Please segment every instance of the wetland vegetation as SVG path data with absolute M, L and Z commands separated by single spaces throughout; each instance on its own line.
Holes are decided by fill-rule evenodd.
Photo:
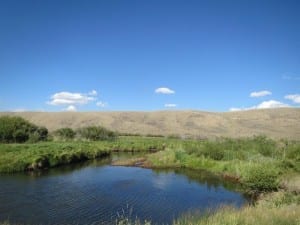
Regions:
M 132 165 L 153 168 L 188 168 L 196 171 L 204 170 L 212 172 L 225 179 L 241 184 L 243 192 L 257 196 L 257 202 L 252 206 L 247 206 L 241 209 L 236 209 L 229 207 L 224 207 L 218 211 L 204 216 L 193 213 L 173 221 L 176 224 L 299 224 L 300 204 L 299 194 L 300 190 L 300 142 L 285 139 L 274 140 L 264 136 L 255 136 L 247 138 L 218 138 L 211 140 L 180 139 L 172 136 L 166 137 L 124 136 L 101 127 L 90 127 L 73 130 L 69 128 L 64 128 L 48 134 L 47 128 L 40 128 L 21 119 L 10 117 L 1 117 L 0 136 L 0 173 L 9 173 L 30 170 L 39 170 L 96 158 L 108 156 L 113 152 L 145 152 L 145 156 L 118 162 L 121 165 Z M 139 221 L 133 221 L 123 218 L 117 224 L 139 224 Z M 8 126 L 2 121 L 9 121 Z

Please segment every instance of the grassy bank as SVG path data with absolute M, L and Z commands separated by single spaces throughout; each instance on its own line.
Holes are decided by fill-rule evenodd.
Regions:
M 156 151 L 164 149 L 164 139 L 127 137 L 121 137 L 114 141 L 80 141 L 58 142 L 41 142 L 30 144 L 0 144 L 0 173 L 7 173 L 30 170 L 49 168 L 58 166 L 101 157 L 109 155 L 113 151 Z
M 167 147 L 165 151 L 161 151 L 148 156 L 148 160 L 152 167 L 162 168 L 167 167 L 178 167 L 194 169 L 203 169 L 220 174 L 226 178 L 241 183 L 250 191 L 266 192 L 276 190 L 282 185 L 284 185 L 283 179 L 292 174 L 299 174 L 300 170 L 300 146 L 299 142 L 275 141 L 262 136 L 257 137 L 240 139 L 221 139 L 213 141 L 194 141 L 194 140 L 178 142 L 176 146 Z
M 220 174 L 227 179 L 242 183 L 247 190 L 257 192 L 267 192 L 276 190 L 281 187 L 291 189 L 291 185 L 297 193 L 298 180 L 295 184 L 295 181 L 300 171 L 300 142 L 282 140 L 280 141 L 275 141 L 262 136 L 239 139 L 233 139 L 223 138 L 211 141 L 209 140 L 186 140 L 157 137 L 133 137 L 128 136 L 120 137 L 113 141 L 92 141 L 42 142 L 31 144 L 0 144 L 0 172 L 4 173 L 38 169 L 54 167 L 59 165 L 73 163 L 79 161 L 101 157 L 109 154 L 113 151 L 141 151 L 152 153 L 147 155 L 143 163 L 149 167 L 156 168 L 187 168 L 197 170 L 201 169 Z
M 255 206 L 246 206 L 241 209 L 237 209 L 229 206 L 225 206 L 214 212 L 208 212 L 203 214 L 197 213 L 189 213 L 174 221 L 173 225 L 191 225 L 195 224 L 200 225 L 235 225 L 239 224 L 248 225 L 254 225 L 258 224 L 263 225 L 300 225 L 300 219 L 299 217 L 300 213 L 300 196 L 295 194 L 294 194 L 281 191 L 277 192 L 266 194 L 260 199 L 257 201 Z

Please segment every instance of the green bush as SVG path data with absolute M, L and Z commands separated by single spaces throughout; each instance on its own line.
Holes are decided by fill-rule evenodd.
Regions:
M 23 143 L 30 140 L 32 142 L 40 141 L 45 140 L 47 139 L 48 131 L 45 127 L 39 127 L 20 117 L 8 116 L 3 116 L 1 117 L 0 118 L 0 142 L 3 143 Z
M 61 128 L 57 130 L 53 133 L 55 137 L 56 137 L 61 140 L 70 140 L 74 139 L 74 138 L 76 134 L 76 132 L 70 128 Z
M 286 157 L 290 159 L 292 159 L 296 161 L 300 162 L 300 145 L 296 143 L 291 143 L 287 146 L 286 153 Z
M 206 157 L 208 157 L 215 160 L 222 160 L 224 157 L 225 153 L 222 143 L 215 142 L 217 143 L 210 142 L 206 142 L 205 144 L 205 148 L 202 151 L 203 155 Z
M 273 153 L 276 146 L 276 142 L 271 139 L 269 139 L 265 136 L 262 135 L 258 136 L 254 136 L 253 139 L 254 143 L 256 143 L 258 150 L 258 152 L 264 156 L 271 156 L 272 152 Z
M 262 192 L 277 190 L 279 185 L 278 176 L 278 171 L 274 166 L 270 164 L 265 164 L 267 165 L 251 165 L 251 166 L 246 173 L 244 179 L 243 177 L 243 182 L 247 188 L 251 190 L 251 191 Z
M 85 127 L 78 130 L 78 132 L 81 138 L 88 140 L 94 141 L 113 140 L 117 138 L 117 134 L 116 133 L 105 128 L 100 126 L 91 126 L 89 127 Z

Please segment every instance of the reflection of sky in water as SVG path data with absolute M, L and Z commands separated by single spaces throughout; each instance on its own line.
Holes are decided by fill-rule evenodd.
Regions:
M 170 175 L 163 173 L 161 174 L 155 174 L 152 179 L 153 187 L 157 188 L 158 189 L 164 190 L 168 188 L 168 186 L 172 183 L 172 179 L 174 179 L 170 176 L 172 175 Z
M 10 219 L 17 223 L 28 224 L 89 224 L 93 223 L 114 224 L 118 213 L 124 213 L 128 216 L 137 217 L 142 220 L 149 219 L 154 223 L 170 223 L 179 215 L 189 210 L 199 209 L 204 210 L 208 207 L 216 207 L 222 204 L 242 205 L 245 201 L 240 194 L 229 191 L 222 186 L 223 184 L 220 180 L 198 172 L 194 173 L 183 171 L 175 171 L 162 172 L 139 168 L 125 167 L 99 166 L 93 164 L 89 166 L 85 166 L 78 169 L 57 169 L 38 176 L 31 176 L 20 174 L 15 176 L 1 175 L 0 180 L 0 220 Z

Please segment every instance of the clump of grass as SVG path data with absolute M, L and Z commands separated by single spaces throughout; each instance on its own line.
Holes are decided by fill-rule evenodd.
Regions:
M 265 225 L 299 225 L 300 221 L 299 217 L 300 213 L 300 207 L 293 205 L 291 206 L 286 206 L 278 208 L 272 208 L 250 207 L 246 207 L 242 209 L 238 209 L 231 207 L 224 207 L 214 213 L 208 213 L 204 215 L 198 214 L 191 214 L 181 218 L 175 221 L 174 225 L 231 225 L 236 225 L 240 224 L 247 225 L 258 225 L 256 224 Z
M 146 220 L 142 222 L 141 221 L 139 218 L 135 217 L 133 217 L 133 209 L 127 204 L 126 208 L 121 210 L 121 212 L 117 212 L 117 217 L 115 223 L 117 225 L 151 225 L 151 222 Z

